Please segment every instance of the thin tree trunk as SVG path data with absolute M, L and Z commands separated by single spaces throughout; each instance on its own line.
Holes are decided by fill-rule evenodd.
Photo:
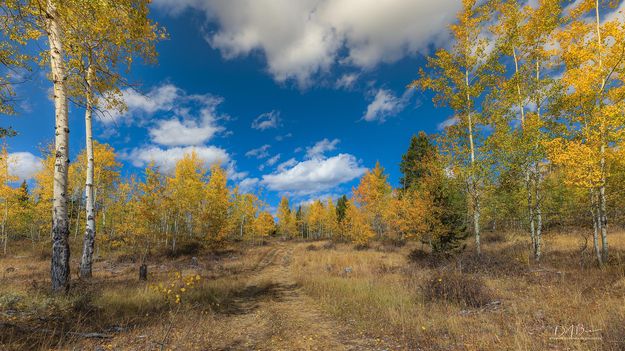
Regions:
M 532 187 L 532 183 L 530 174 L 531 172 L 529 168 L 528 168 L 525 175 L 526 179 L 525 183 L 526 183 L 528 211 L 529 218 L 530 234 L 532 249 L 532 253 L 536 252 L 535 251 L 535 245 L 536 241 L 535 230 L 534 206 L 533 200 Z
M 177 219 L 176 217 L 174 220 L 174 224 L 172 242 L 172 253 L 175 253 L 176 247 L 176 238 L 178 230 Z
M 606 129 L 605 122 L 601 118 L 600 135 L 600 153 L 601 157 L 600 162 L 601 184 L 599 190 L 599 218 L 598 218 L 601 230 L 602 250 L 602 254 L 603 262 L 607 262 L 608 258 L 608 250 L 607 227 L 608 222 L 607 218 L 606 199 L 605 191 L 606 183 Z M 603 92 L 607 82 L 605 76 L 603 76 L 603 61 L 601 51 L 603 46 L 600 25 L 601 21 L 599 7 L 599 0 L 595 0 L 596 34 L 597 34 L 598 54 L 598 63 L 599 71 L 602 76 L 602 79 L 598 95 L 598 110 L 600 113 L 603 102 Z
M 8 199 L 5 199 L 4 214 L 4 218 L 2 224 L 2 229 L 4 241 L 3 246 L 3 252 L 6 257 L 7 252 L 8 240 L 8 232 L 6 229 L 6 227 L 8 219 Z
M 595 189 L 590 189 L 591 207 L 591 212 L 593 223 L 593 244 L 598 263 L 601 267 L 603 264 L 602 255 L 599 246 L 599 238 L 598 240 L 599 232 L 599 228 L 600 224 L 598 220 L 598 209 L 597 202 L 596 198 Z
M 86 198 L 86 225 L 83 243 L 83 248 L 80 266 L 80 278 L 90 278 L 92 275 L 92 265 L 96 232 L 96 228 L 94 198 L 94 157 L 92 127 L 93 93 L 92 88 L 94 69 L 90 64 L 87 71 L 86 88 L 87 103 L 85 115 L 86 135 L 86 142 L 87 164 L 85 190 Z
M 534 205 L 532 199 L 532 187 L 530 174 L 532 173 L 531 169 L 532 165 L 527 158 L 526 163 L 527 168 L 525 171 L 525 186 L 527 189 L 527 208 L 529 217 L 530 233 L 530 237 L 532 240 L 532 250 L 534 253 L 534 258 L 536 258 L 536 230 L 534 220 Z M 525 106 L 523 106 L 523 96 L 521 93 L 521 85 L 519 82 L 519 61 L 514 47 L 512 47 L 512 56 L 514 60 L 514 67 L 516 78 L 516 86 L 519 109 L 521 114 L 521 130 L 525 133 Z
M 69 262 L 70 258 L 69 238 L 69 228 L 67 208 L 68 175 L 69 157 L 69 136 L 68 113 L 68 103 L 65 84 L 66 76 L 64 64 L 64 55 L 60 24 L 57 11 L 53 0 L 47 0 L 46 17 L 46 28 L 49 44 L 51 73 L 53 82 L 55 113 L 55 158 L 53 196 L 52 231 L 51 285 L 53 291 L 58 292 L 65 291 L 69 288 L 70 274 Z
M 468 69 L 465 69 L 466 98 L 469 141 L 470 147 L 470 153 L 471 169 L 470 186 L 472 194 L 473 204 L 473 213 L 474 229 L 476 248 L 478 255 L 481 254 L 480 235 L 480 205 L 479 192 L 477 182 L 475 175 L 475 151 L 473 133 L 473 124 L 471 112 L 471 103 L 469 91 L 469 74 Z
M 534 258 L 536 262 L 540 262 L 542 239 L 542 214 L 541 205 L 542 199 L 541 188 L 542 176 L 540 170 L 540 166 L 539 161 L 534 161 L 534 188 L 535 206 L 534 210 L 536 215 L 535 222 L 536 220 L 536 228 L 534 246 Z M 536 60 L 536 93 L 535 98 L 537 118 L 541 120 L 541 97 L 539 91 L 541 68 L 540 63 Z
M 602 256 L 604 262 L 607 262 L 609 258 L 608 245 L 607 230 L 608 222 L 607 215 L 605 189 L 604 183 L 600 188 L 599 192 L 600 200 L 600 208 L 601 234 Z M 606 159 L 602 158 L 602 163 L 604 163 Z
M 77 238 L 78 233 L 79 229 L 79 225 L 81 218 L 81 213 L 80 208 L 81 206 L 79 201 L 77 214 L 76 227 L 74 233 L 74 239 Z
M 540 169 L 539 163 L 537 161 L 535 168 L 536 177 L 534 182 L 535 192 L 535 196 L 536 230 L 535 236 L 534 257 L 536 262 L 539 262 L 541 257 L 542 235 L 542 209 L 541 207 L 542 197 L 540 185 L 542 181 L 542 175 Z

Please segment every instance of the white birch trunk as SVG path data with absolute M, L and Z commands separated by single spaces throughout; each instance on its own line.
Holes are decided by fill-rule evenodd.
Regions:
M 600 267 L 603 263 L 601 252 L 599 246 L 599 227 L 600 227 L 597 202 L 595 193 L 596 189 L 590 189 L 591 207 L 591 212 L 593 223 L 593 245 L 596 257 Z
M 92 275 L 92 265 L 95 241 L 96 230 L 94 192 L 94 157 L 92 127 L 93 97 L 92 87 L 94 72 L 94 68 L 90 65 L 87 70 L 86 89 L 86 95 L 87 101 L 85 115 L 86 137 L 86 148 L 87 164 L 85 190 L 86 198 L 86 226 L 83 243 L 83 248 L 80 266 L 80 278 L 90 278 Z
M 600 226 L 601 234 L 602 256 L 603 262 L 607 262 L 608 258 L 608 250 L 607 227 L 608 223 L 607 214 L 606 197 L 605 193 L 606 187 L 606 128 L 605 123 L 602 118 L 600 129 L 600 169 L 601 179 L 600 179 L 598 211 L 598 219 Z M 598 59 L 599 71 L 603 76 L 603 61 L 601 51 L 603 45 L 600 24 L 601 23 L 599 7 L 599 0 L 595 0 L 595 5 L 596 25 L 597 43 L 599 48 Z M 598 112 L 601 113 L 601 109 L 603 102 L 603 92 L 607 83 L 605 77 L 602 77 L 602 79 L 599 91 L 597 105 L 598 103 Z
M 480 233 L 480 204 L 479 191 L 475 174 L 475 152 L 473 130 L 473 124 L 471 112 L 469 88 L 469 74 L 468 69 L 465 69 L 466 99 L 467 107 L 468 135 L 469 139 L 471 168 L 470 183 L 471 195 L 473 202 L 473 211 L 474 231 L 477 255 L 481 254 Z
M 69 287 L 70 275 L 69 261 L 70 257 L 69 238 L 69 228 L 67 208 L 67 198 L 69 159 L 69 136 L 68 113 L 68 102 L 65 84 L 66 74 L 64 64 L 64 53 L 60 23 L 54 0 L 47 0 L 46 15 L 46 28 L 49 44 L 51 73 L 53 82 L 55 113 L 55 159 L 53 193 L 52 236 L 51 279 L 52 290 L 56 292 L 66 291 Z

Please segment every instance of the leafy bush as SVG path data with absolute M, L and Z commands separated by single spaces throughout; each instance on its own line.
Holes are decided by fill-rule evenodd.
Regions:
M 482 236 L 481 241 L 484 243 L 496 243 L 505 242 L 507 239 L 505 234 L 499 231 L 497 232 L 489 233 Z
M 195 241 L 189 241 L 191 242 L 186 242 L 178 246 L 175 251 L 168 250 L 168 257 L 175 257 L 195 255 L 200 251 L 203 247 L 202 243 Z
M 331 250 L 336 249 L 336 245 L 335 242 L 331 241 L 328 241 L 322 245 L 322 248 L 326 250 Z
M 456 271 L 438 271 L 431 279 L 427 280 L 423 286 L 423 294 L 426 300 L 432 302 L 439 301 L 455 303 L 465 307 L 480 307 L 487 304 L 493 300 L 492 294 L 485 284 L 483 278 L 473 275 L 463 274 Z

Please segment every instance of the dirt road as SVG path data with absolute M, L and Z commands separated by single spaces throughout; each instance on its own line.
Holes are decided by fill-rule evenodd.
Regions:
M 127 333 L 119 333 L 111 340 L 100 344 L 103 350 L 161 350 L 220 350 L 390 350 L 381 344 L 380 340 L 368 337 L 353 330 L 345 324 L 332 318 L 321 310 L 316 302 L 305 294 L 298 286 L 291 270 L 291 262 L 295 246 L 278 243 L 273 246 L 248 270 L 232 277 L 245 280 L 244 287 L 235 293 L 236 297 L 228 302 L 228 306 L 219 312 L 197 313 L 193 311 L 181 312 L 169 322 L 165 320 L 149 328 L 143 328 Z

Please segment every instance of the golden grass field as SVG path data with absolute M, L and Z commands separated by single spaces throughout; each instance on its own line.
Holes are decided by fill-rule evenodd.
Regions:
M 46 249 L 23 242 L 9 256 L 0 258 L 0 350 L 431 350 L 625 350 L 625 232 L 611 233 L 612 262 L 601 270 L 592 264 L 589 248 L 580 261 L 581 236 L 572 231 L 545 234 L 544 259 L 540 266 L 528 262 L 528 239 L 522 234 L 485 234 L 483 257 L 473 257 L 470 245 L 460 257 L 443 262 L 434 262 L 417 253 L 408 258 L 412 250 L 422 248 L 417 242 L 400 247 L 375 243 L 367 250 L 355 250 L 352 244 L 333 244 L 326 242 L 293 242 L 274 240 L 263 246 L 233 246 L 216 250 L 204 249 L 192 255 L 176 257 L 155 254 L 149 258 L 149 282 L 138 281 L 138 266 L 129 255 L 118 252 L 107 254 L 96 262 L 93 281 L 81 282 L 75 278 L 68 296 L 53 296 L 48 293 L 48 258 L 41 254 Z M 180 303 L 155 287 L 177 283 L 176 271 L 183 277 L 200 277 L 181 294 Z M 72 269 L 78 265 L 73 256 Z

